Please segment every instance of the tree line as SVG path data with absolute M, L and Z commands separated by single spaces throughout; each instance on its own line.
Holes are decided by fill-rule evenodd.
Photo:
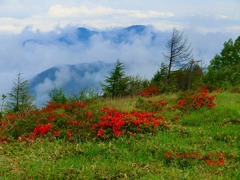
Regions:
M 153 86 L 159 88 L 162 93 L 169 92 L 184 91 L 197 88 L 203 85 L 207 86 L 209 88 L 223 88 L 236 87 L 240 90 L 240 36 L 234 41 L 231 39 L 224 43 L 224 46 L 220 54 L 217 54 L 210 62 L 207 72 L 204 72 L 201 66 L 199 65 L 201 61 L 194 59 L 191 46 L 187 38 L 182 31 L 175 28 L 173 28 L 170 39 L 165 43 L 165 51 L 163 54 L 163 60 L 159 68 L 150 80 L 144 79 L 138 75 L 134 76 L 127 76 L 125 73 L 125 64 L 118 59 L 111 73 L 105 78 L 104 82 L 101 83 L 103 94 L 99 94 L 93 91 L 85 92 L 87 91 L 82 91 L 78 94 L 73 94 L 72 97 L 67 98 L 62 89 L 57 89 L 56 87 L 49 92 L 50 100 L 56 101 L 61 103 L 65 103 L 68 101 L 78 101 L 85 100 L 92 97 L 103 97 L 118 98 L 136 95 L 141 92 L 144 88 Z M 12 89 L 7 95 L 3 94 L 1 101 L 0 118 L 2 115 L 3 111 L 8 112 L 15 112 L 33 109 L 37 107 L 34 104 L 34 99 L 30 94 L 28 81 L 23 79 L 20 72 L 14 82 Z
M 191 45 L 184 33 L 173 27 L 171 37 L 165 45 L 165 53 L 163 53 L 163 60 L 159 69 L 154 75 L 151 80 L 142 80 L 138 78 L 137 82 L 135 77 L 125 76 L 124 69 L 125 67 L 123 63 L 118 60 L 110 76 L 106 77 L 105 82 L 102 86 L 103 88 L 104 96 L 113 98 L 118 97 L 133 95 L 137 93 L 147 86 L 159 87 L 162 93 L 169 92 L 185 91 L 198 88 L 201 86 L 206 86 L 210 89 L 215 89 L 220 88 L 224 89 L 229 88 L 234 88 L 240 93 L 240 36 L 234 41 L 231 39 L 224 43 L 224 47 L 219 55 L 218 53 L 211 61 L 206 73 L 201 65 L 201 60 L 197 60 L 193 57 Z M 130 89 L 135 90 L 132 94 L 129 91 Z

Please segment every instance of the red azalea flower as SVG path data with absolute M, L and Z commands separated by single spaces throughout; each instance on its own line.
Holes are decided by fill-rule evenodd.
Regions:
M 28 139 L 33 140 L 35 138 L 34 134 L 31 134 Z
M 219 160 L 219 164 L 222 165 L 224 165 L 225 161 L 224 163 L 224 160 Z
M 57 137 L 60 133 L 59 131 L 54 131 L 53 136 L 53 137 Z
M 197 102 L 196 103 L 196 107 L 200 107 L 201 105 L 201 103 Z
M 182 99 L 177 102 L 178 106 L 182 107 L 183 106 L 186 104 L 186 100 L 184 99 Z
M 105 131 L 101 128 L 101 129 L 98 130 L 97 135 L 98 136 L 102 136 L 103 135 Z
M 207 104 L 207 107 L 213 107 L 217 104 L 213 103 L 209 103 L 211 104 Z
M 71 137 L 72 135 L 72 133 L 68 131 L 67 134 L 68 137 Z
M 33 134 L 36 135 L 39 133 L 42 134 L 42 135 L 47 133 L 47 132 L 51 130 L 52 127 L 51 124 L 47 123 L 49 124 L 37 125 L 38 126 L 34 129 Z

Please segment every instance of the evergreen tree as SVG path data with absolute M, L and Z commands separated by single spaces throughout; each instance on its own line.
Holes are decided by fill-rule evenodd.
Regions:
M 12 88 L 11 93 L 8 94 L 9 99 L 6 104 L 8 112 L 9 111 L 14 111 L 12 112 L 23 111 L 29 109 L 35 108 L 34 104 L 33 103 L 33 97 L 30 95 L 29 90 L 29 86 L 28 81 L 23 79 L 21 73 L 18 73 L 17 78 L 13 83 L 14 83 L 13 87 Z
M 118 60 L 117 61 L 115 67 L 114 67 L 112 72 L 111 72 L 109 77 L 106 77 L 105 82 L 105 84 L 101 84 L 103 89 L 104 95 L 112 98 L 118 97 L 122 97 L 122 96 L 126 95 L 126 90 L 128 82 L 128 78 L 125 75 L 124 71 L 125 67 L 123 63 Z
M 2 94 L 1 104 L 0 113 L 0 118 L 1 118 L 4 112 L 5 107 L 4 103 L 5 105 L 5 101 L 7 97 L 5 94 Z
M 53 101 L 63 104 L 67 103 L 68 100 L 64 93 L 64 92 L 61 88 L 59 89 L 55 87 L 49 92 L 50 101 Z
M 160 70 L 159 70 L 156 72 L 151 80 L 151 84 L 155 86 L 158 86 L 159 87 L 164 85 L 165 84 L 168 72 L 168 70 L 167 66 L 163 63 L 161 63 Z

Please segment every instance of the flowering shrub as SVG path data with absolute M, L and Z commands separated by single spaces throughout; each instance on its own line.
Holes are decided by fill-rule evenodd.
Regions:
M 120 135 L 133 135 L 137 133 L 151 132 L 156 130 L 158 126 L 165 127 L 166 122 L 164 122 L 164 118 L 153 113 L 141 112 L 134 111 L 129 113 L 125 111 L 122 112 L 115 109 L 111 109 L 107 107 L 97 109 L 95 108 L 91 108 L 84 102 L 70 102 L 65 104 L 61 104 L 54 102 L 50 102 L 49 104 L 41 109 L 22 114 L 9 115 L 5 117 L 4 121 L 9 123 L 5 126 L 5 130 L 13 138 L 21 140 L 33 140 L 40 136 L 46 136 L 54 138 L 61 138 L 75 140 L 84 140 L 96 137 L 103 138 L 109 138 L 116 137 Z
M 124 111 L 120 111 L 116 109 L 107 107 L 99 107 L 96 101 L 87 103 L 85 102 L 69 102 L 65 104 L 62 104 L 52 101 L 47 105 L 41 109 L 39 109 L 22 113 L 6 114 L 0 119 L 0 129 L 2 133 L 0 136 L 0 143 L 11 141 L 8 139 L 17 139 L 21 141 L 28 140 L 33 140 L 39 137 L 43 137 L 56 138 L 74 141 L 81 140 L 90 140 L 94 138 L 106 139 L 121 136 L 132 136 L 138 133 L 150 133 L 154 132 L 159 128 L 165 128 L 167 123 L 159 113 L 173 108 L 175 109 L 179 109 L 184 112 L 187 112 L 198 109 L 202 107 L 214 107 L 215 103 L 213 101 L 216 95 L 210 95 L 206 88 L 202 88 L 195 92 L 183 95 L 182 97 L 178 99 L 175 105 L 167 107 L 168 103 L 162 100 L 154 101 L 143 99 L 140 96 L 136 104 L 137 109 L 130 112 Z M 181 117 L 173 114 L 173 119 L 177 120 Z
M 42 134 L 42 135 L 47 133 L 47 132 L 51 130 L 52 126 L 52 125 L 48 123 L 49 124 L 37 125 L 37 126 L 34 130 L 34 132 L 33 130 L 34 135 L 41 134 Z
M 136 106 L 135 107 L 140 110 L 148 112 L 162 112 L 168 104 L 169 103 L 162 100 L 156 101 L 158 102 L 154 102 L 151 100 L 145 100 L 141 98 L 139 98 L 136 103 Z
M 138 93 L 139 96 L 146 97 L 150 97 L 154 95 L 156 95 L 160 93 L 160 89 L 156 87 L 149 87 L 145 88 L 143 92 Z
M 207 87 L 203 87 L 201 88 L 200 88 L 195 92 L 187 94 L 185 94 L 179 98 L 179 99 L 175 105 L 172 107 L 175 109 L 179 109 L 185 112 L 189 112 L 193 110 L 200 109 L 198 108 L 206 107 L 210 108 L 215 106 L 216 104 L 213 102 L 216 96 L 217 95 L 210 95 L 209 91 L 205 88 Z
M 111 109 L 107 107 L 105 107 L 100 110 L 103 114 L 101 117 L 100 122 L 93 125 L 93 129 L 97 129 L 97 136 L 105 138 L 113 137 L 114 136 L 116 137 L 120 135 L 133 135 L 137 133 L 142 132 L 142 133 L 150 131 L 151 132 L 156 130 L 158 126 L 165 127 L 166 123 L 163 116 L 156 115 L 156 114 L 151 112 L 151 113 L 133 111 L 129 113 L 125 112 L 127 111 L 121 112 L 115 109 Z

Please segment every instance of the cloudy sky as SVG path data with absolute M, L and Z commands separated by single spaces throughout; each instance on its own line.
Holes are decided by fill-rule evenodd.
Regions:
M 127 62 L 131 62 L 134 74 L 137 70 L 133 63 L 139 63 L 131 59 L 139 59 L 145 68 L 148 63 L 150 68 L 146 70 L 139 68 L 147 77 L 151 76 L 153 72 L 157 70 L 157 66 L 156 62 L 150 63 L 145 59 L 151 60 L 160 55 L 159 50 L 153 48 L 149 49 L 145 40 L 141 39 L 142 44 L 137 41 L 131 45 L 121 45 L 117 47 L 110 43 L 105 41 L 98 37 L 92 40 L 91 46 L 86 50 L 82 50 L 84 45 L 80 44 L 70 47 L 64 47 L 56 45 L 40 45 L 26 48 L 22 46 L 22 42 L 29 39 L 41 37 L 43 34 L 50 39 L 57 34 L 75 27 L 85 27 L 97 30 L 108 30 L 119 27 L 126 27 L 136 24 L 149 25 L 153 26 L 156 30 L 164 32 L 171 31 L 174 26 L 181 29 L 187 34 L 195 51 L 195 55 L 202 59 L 207 64 L 214 55 L 220 52 L 224 42 L 231 38 L 235 39 L 240 33 L 240 0 L 146 0 L 63 0 L 0 0 L 0 94 L 9 92 L 13 81 L 17 73 L 22 72 L 25 78 L 30 79 L 35 75 L 48 68 L 61 64 L 75 64 L 83 62 L 93 62 L 98 60 L 111 59 L 114 61 L 118 58 L 122 58 Z M 128 51 L 130 47 L 132 51 Z
M 117 26 L 127 26 L 133 24 L 151 24 L 162 30 L 172 28 L 173 25 L 178 27 L 187 28 L 195 28 L 202 32 L 214 32 L 218 31 L 225 32 L 239 31 L 240 29 L 239 21 L 240 17 L 239 12 L 240 4 L 239 0 L 154 0 L 99 0 L 43 0 L 39 1 L 35 0 L 0 0 L 0 31 L 3 33 L 20 32 L 27 27 L 33 30 L 49 31 L 54 29 L 57 27 L 63 27 L 67 25 L 90 26 L 97 28 L 111 28 Z

